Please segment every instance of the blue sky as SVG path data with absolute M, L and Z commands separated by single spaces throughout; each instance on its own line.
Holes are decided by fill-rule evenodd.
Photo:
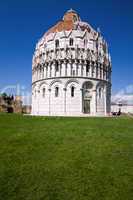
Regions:
M 129 0 L 91 0 L 34 0 L 1 0 L 0 3 L 0 89 L 8 85 L 14 85 L 19 84 L 25 87 L 24 90 L 30 91 L 31 85 L 31 63 L 35 45 L 38 40 L 44 33 L 46 31 L 60 19 L 68 9 L 72 8 L 78 12 L 82 20 L 90 23 L 95 28 L 100 27 L 102 34 L 108 43 L 112 59 L 112 93 L 114 94 L 129 85 L 133 85 L 133 1 Z

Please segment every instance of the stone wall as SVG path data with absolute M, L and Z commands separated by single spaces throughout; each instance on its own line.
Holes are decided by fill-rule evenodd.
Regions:
M 83 93 L 84 91 L 83 84 L 88 82 L 89 84 L 91 83 L 92 85 L 90 89 L 85 89 L 88 93 L 87 99 L 91 100 L 90 101 L 90 113 L 87 114 L 92 116 L 99 115 L 106 115 L 108 110 L 110 110 L 110 105 L 108 104 L 107 103 L 106 99 L 111 97 L 106 95 L 107 91 L 107 85 L 108 85 L 106 81 L 105 82 L 96 80 L 92 80 L 81 78 L 72 78 L 74 79 L 66 78 L 62 78 L 64 79 L 58 78 L 60 79 L 50 79 L 43 81 L 37 82 L 34 86 L 33 84 L 32 93 L 32 114 L 35 115 L 59 115 L 63 116 L 66 115 L 71 116 L 84 115 L 84 107 L 83 102 L 84 104 Z M 59 89 L 59 93 L 58 97 L 55 96 L 55 92 L 57 86 Z M 72 98 L 71 94 L 71 90 L 73 86 L 74 88 L 74 95 Z M 44 89 L 45 87 L 45 94 L 43 94 Z M 101 89 L 100 94 L 99 93 L 99 89 Z

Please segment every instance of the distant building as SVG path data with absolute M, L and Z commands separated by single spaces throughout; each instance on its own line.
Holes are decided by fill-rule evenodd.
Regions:
M 88 23 L 81 21 L 80 16 L 74 10 L 68 10 L 63 17 L 56 25 L 49 29 L 39 41 L 36 46 L 35 52 L 33 56 L 32 73 L 32 115 L 51 115 L 74 116 L 94 115 L 93 116 L 110 114 L 111 108 L 111 59 L 108 50 L 108 46 L 106 42 L 99 31 L 94 30 Z
M 31 106 L 29 105 L 23 105 L 22 110 L 23 113 L 26 114 L 30 114 L 31 112 Z
M 133 114 L 133 104 L 119 103 L 112 103 L 111 106 L 111 112 L 118 112 L 119 110 L 123 113 L 127 113 L 125 114 L 129 113 Z
M 15 113 L 22 113 L 22 104 L 21 97 L 19 96 L 14 96 L 16 97 L 10 96 L 12 97 L 8 96 L 0 96 L 0 112 Z
M 0 96 L 0 112 L 7 112 L 7 104 L 3 98 L 3 97 Z

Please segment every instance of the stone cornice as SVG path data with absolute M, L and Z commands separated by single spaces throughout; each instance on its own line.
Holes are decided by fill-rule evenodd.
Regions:
M 63 77 L 57 76 L 59 77 L 52 77 L 38 80 L 33 82 L 32 85 L 33 85 L 39 82 L 46 80 L 50 80 L 54 79 L 52 80 L 59 79 L 74 79 L 72 78 L 77 79 L 85 79 L 89 81 L 90 80 L 95 80 L 104 82 L 110 85 L 111 86 L 112 85 L 109 81 L 95 78 L 85 77 L 81 76 L 83 77 L 75 76 L 63 76 L 65 77 L 61 76 Z

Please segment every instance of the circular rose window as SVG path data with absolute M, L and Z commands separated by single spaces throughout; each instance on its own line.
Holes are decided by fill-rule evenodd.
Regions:
M 83 84 L 83 89 L 92 89 L 93 86 L 92 82 L 88 81 Z

